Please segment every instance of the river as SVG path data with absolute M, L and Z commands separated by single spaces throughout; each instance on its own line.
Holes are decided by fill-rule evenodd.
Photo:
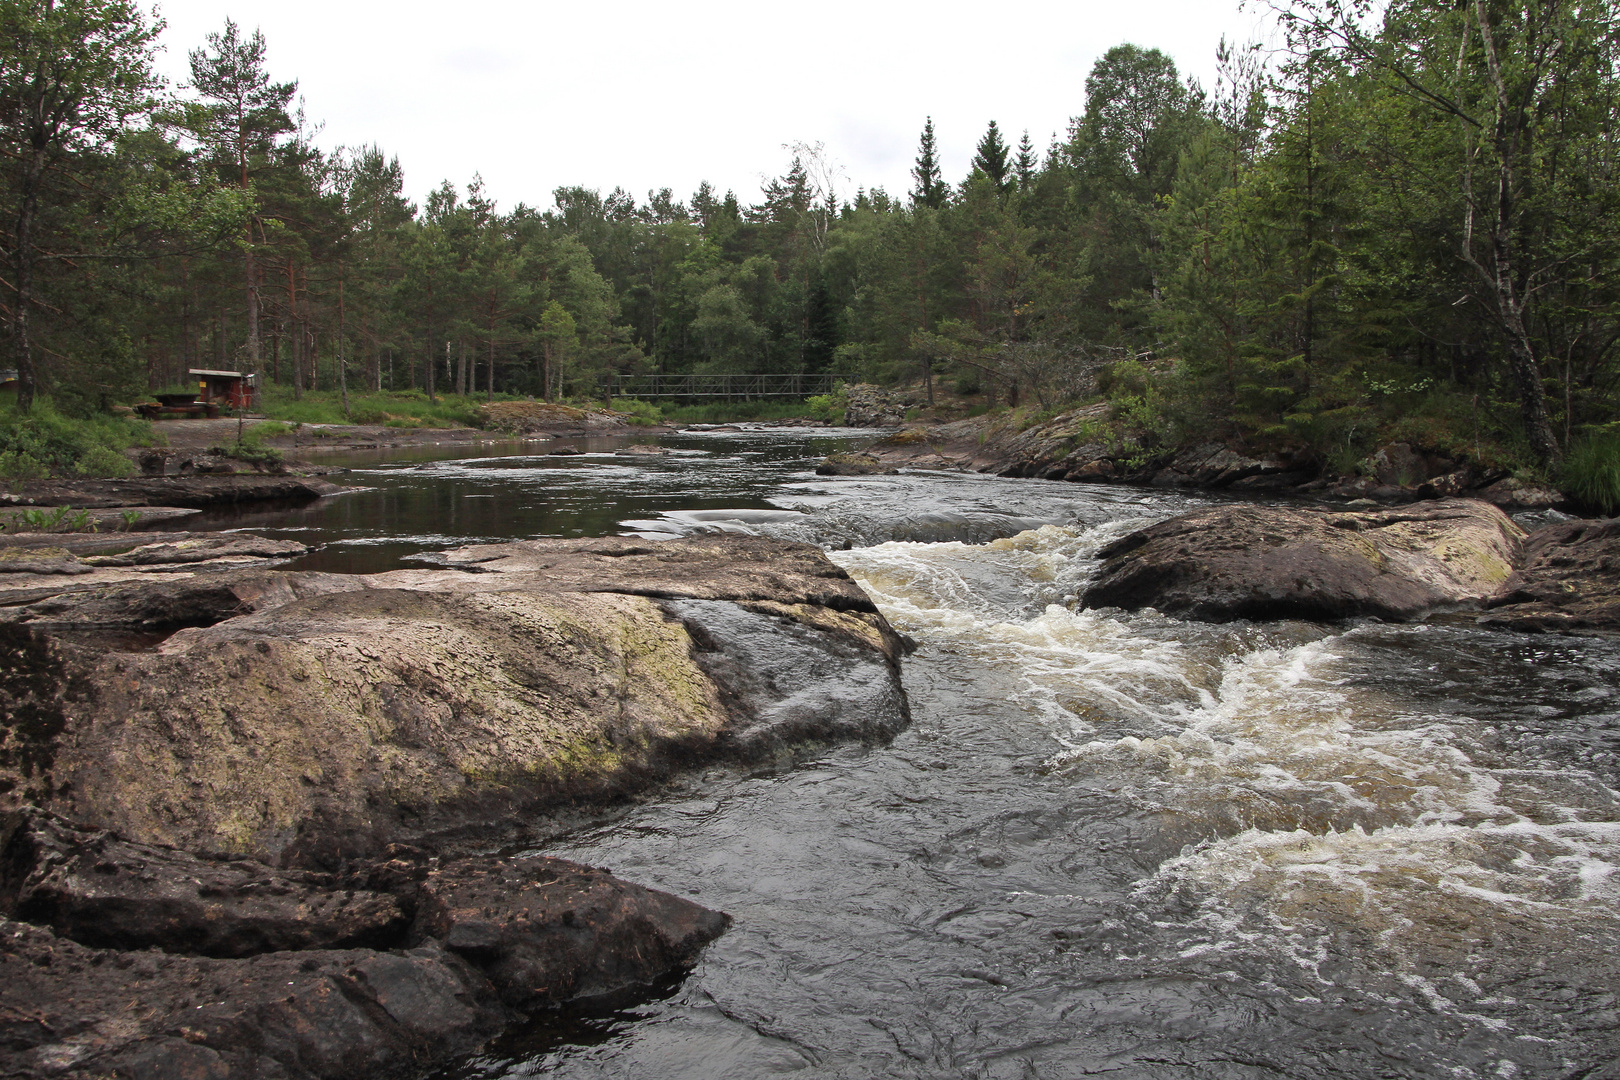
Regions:
M 778 772 L 713 769 L 669 793 L 558 838 L 545 849 L 731 912 L 736 922 L 683 981 L 628 999 L 545 1016 L 437 1077 L 821 1078 L 1620 1077 L 1620 642 L 1597 637 L 1541 637 L 1481 630 L 1461 616 L 1410 625 L 1204 624 L 1072 609 L 1102 544 L 1142 524 L 1207 502 L 1209 497 L 935 472 L 848 479 L 817 479 L 810 467 L 847 432 L 692 432 L 662 439 L 666 454 L 624 453 L 624 440 L 580 442 L 578 456 L 542 456 L 521 445 L 417 452 L 417 459 L 344 458 L 370 490 L 294 511 L 252 511 L 214 523 L 321 543 L 301 567 L 356 572 L 410 565 L 413 554 L 475 540 L 631 532 L 656 538 L 725 527 L 805 540 L 824 546 L 919 647 L 903 666 L 915 723 L 889 746 L 835 746 Z

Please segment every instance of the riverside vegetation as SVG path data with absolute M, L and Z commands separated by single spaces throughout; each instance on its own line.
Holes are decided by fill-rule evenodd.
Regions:
M 439 396 L 587 396 L 611 373 L 838 372 L 853 381 L 914 382 L 932 400 L 942 383 L 982 403 L 1048 409 L 1106 396 L 1112 433 L 1169 449 L 1218 441 L 1251 456 L 1280 453 L 1340 475 L 1389 442 L 1559 485 L 1590 509 L 1620 507 L 1620 438 L 1614 426 L 1619 326 L 1615 5 L 1483 0 L 1443 8 L 1401 0 L 1371 19 L 1356 5 L 1298 0 L 1277 4 L 1278 49 L 1223 45 L 1213 87 L 1183 79 L 1169 56 L 1128 44 L 1108 50 L 1076 92 L 1076 119 L 1043 147 L 989 124 L 966 177 L 946 181 L 931 120 L 924 125 L 910 192 L 841 188 L 824 147 L 801 143 L 754 203 L 704 184 L 689 197 L 558 188 L 547 207 L 497 207 L 480 186 L 440 185 L 419 207 L 405 198 L 401 165 L 375 145 L 322 150 L 290 110 L 297 83 L 273 78 L 263 37 L 228 23 L 192 53 L 188 88 L 165 87 L 151 67 L 159 27 L 127 0 L 3 0 L 0 69 L 0 256 L 20 409 L 47 393 L 63 415 L 88 418 L 205 365 L 257 370 L 293 420 L 317 413 L 456 421 Z M 383 391 L 419 393 L 432 408 L 400 409 L 373 397 Z M 79 455 L 62 469 L 111 469 L 110 458 Z

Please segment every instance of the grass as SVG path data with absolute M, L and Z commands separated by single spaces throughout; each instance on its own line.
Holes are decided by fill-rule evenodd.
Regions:
M 487 399 L 482 395 L 438 394 L 438 401 L 430 401 L 424 391 L 354 392 L 349 394 L 350 411 L 345 416 L 341 394 L 336 391 L 308 391 L 296 399 L 289 388 L 269 386 L 262 391 L 259 406 L 261 412 L 270 419 L 287 423 L 318 424 L 376 424 L 404 428 L 481 427 L 483 422 L 477 408 Z M 512 400 L 512 395 L 497 395 L 497 400 Z
M 1608 516 L 1620 515 L 1620 431 L 1605 431 L 1589 436 L 1571 448 L 1561 471 L 1560 486 L 1563 492 L 1578 503 Z
M 102 414 L 86 418 L 67 417 L 56 411 L 49 399 L 39 397 L 28 414 L 18 413 L 13 402 L 0 406 L 0 477 L 11 482 L 56 477 L 109 477 L 128 476 L 135 472 L 134 463 L 122 452 L 131 446 L 151 445 L 158 439 L 148 421 Z

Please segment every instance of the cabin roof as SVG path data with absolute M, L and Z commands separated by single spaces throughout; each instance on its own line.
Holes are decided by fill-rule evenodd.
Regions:
M 189 369 L 189 374 L 193 375 L 232 378 L 244 378 L 244 373 L 235 371 L 216 370 L 206 369 Z

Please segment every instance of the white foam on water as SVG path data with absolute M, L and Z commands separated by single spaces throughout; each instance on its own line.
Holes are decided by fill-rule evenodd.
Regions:
M 1479 981 L 1469 993 L 1470 943 L 1520 941 L 1524 963 L 1549 945 L 1620 921 L 1620 796 L 1588 772 L 1531 762 L 1500 769 L 1481 764 L 1484 725 L 1464 715 L 1430 715 L 1354 681 L 1354 630 L 1292 647 L 1247 647 L 1240 629 L 1181 623 L 1149 613 L 1113 616 L 1039 601 L 1073 598 L 1095 566 L 1095 550 L 1139 521 L 1084 530 L 1046 527 L 987 545 L 893 544 L 834 554 L 899 629 L 957 655 L 1018 672 L 1026 689 L 1021 705 L 1046 717 L 1059 744 L 1048 764 L 1085 781 L 1103 778 L 1137 809 L 1170 816 L 1193 841 L 1137 886 L 1141 903 L 1179 912 L 1184 957 L 1280 948 L 1305 972 L 1319 973 L 1354 937 L 1371 967 L 1381 968 L 1429 1007 L 1498 1028 L 1501 1021 L 1479 1014 Z M 1021 606 L 980 583 L 1013 578 Z M 1446 966 L 1463 980 L 1444 993 L 1436 987 L 1435 966 Z

